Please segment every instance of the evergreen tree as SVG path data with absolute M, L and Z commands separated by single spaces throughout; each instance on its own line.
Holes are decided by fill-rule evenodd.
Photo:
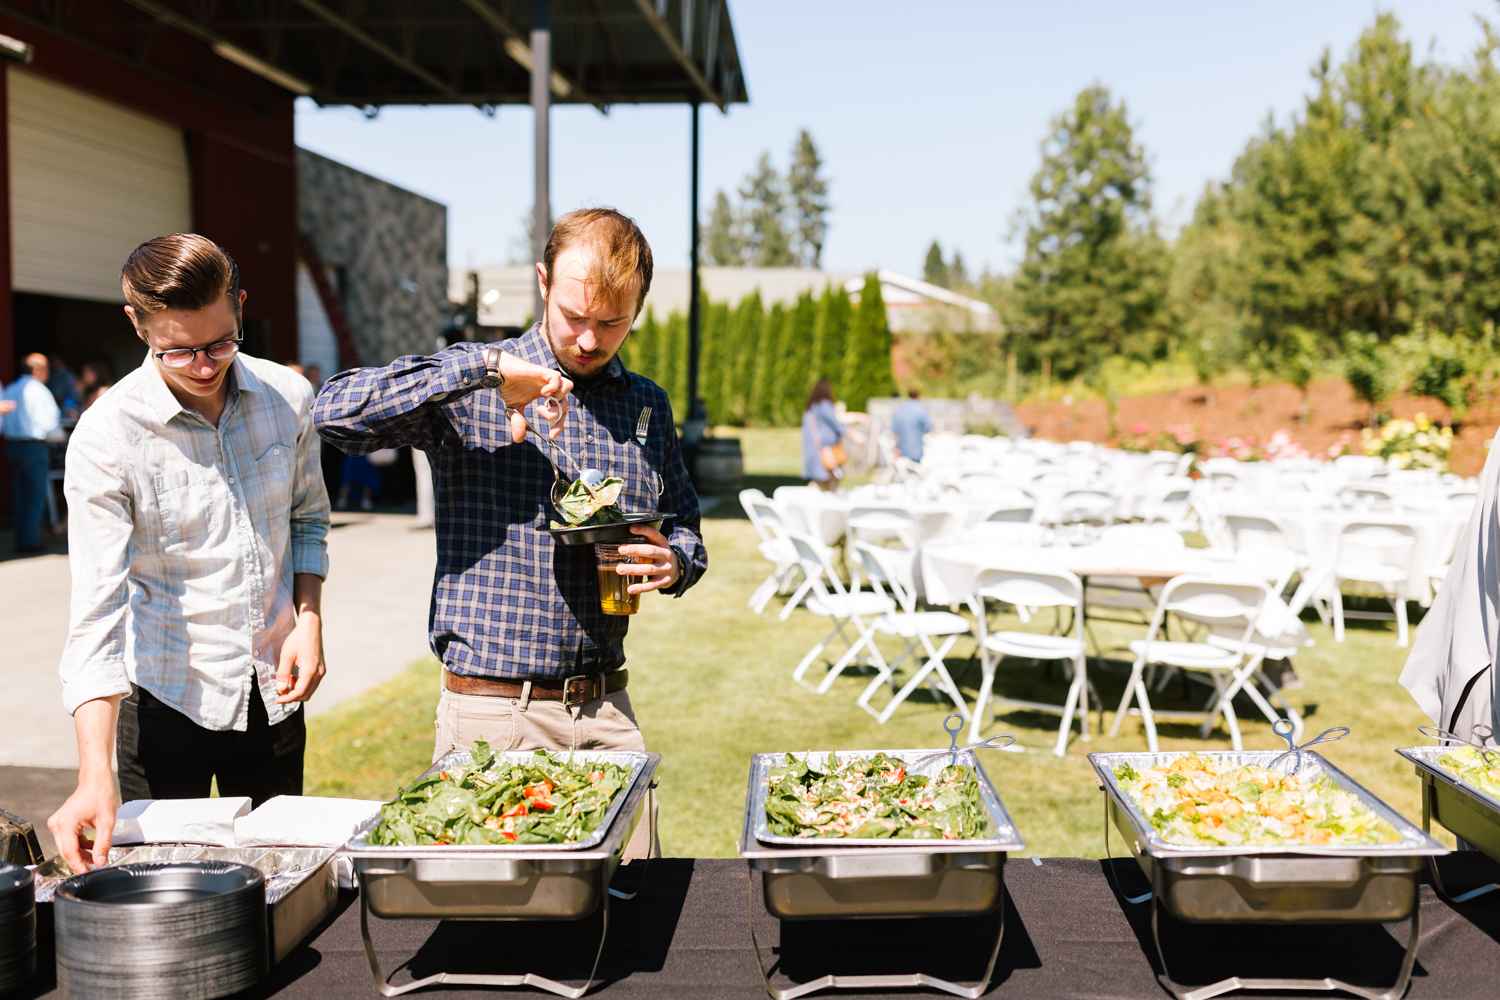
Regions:
M 718 266 L 742 266 L 745 262 L 745 245 L 738 218 L 725 192 L 721 190 L 717 192 L 710 218 L 704 226 L 706 233 L 702 246 L 708 262 Z
M 764 321 L 764 311 L 758 290 L 742 298 L 729 316 L 725 329 L 725 349 L 718 373 L 720 378 L 719 393 L 721 416 L 717 422 L 743 426 L 747 421 L 750 384 L 754 369 L 754 361 Z
M 1026 234 L 1026 253 L 1014 286 L 1017 305 L 1026 326 L 1037 336 L 1039 353 L 1051 357 L 1053 377 L 1068 378 L 1092 369 L 1115 352 L 1149 359 L 1158 346 L 1153 337 L 1166 284 L 1166 251 L 1151 220 L 1150 179 L 1143 151 L 1134 139 L 1124 105 L 1114 103 L 1107 88 L 1090 87 L 1079 94 L 1073 107 L 1055 120 L 1042 149 L 1044 162 L 1029 186 L 1033 202 Z
M 841 395 L 850 411 L 866 412 L 869 398 L 893 396 L 895 392 L 891 355 L 892 341 L 879 278 L 873 272 L 866 275 L 858 306 L 855 310 L 846 343 Z
M 845 350 L 852 313 L 849 295 L 841 286 L 829 285 L 819 300 L 811 354 L 809 387 L 820 379 L 830 379 L 836 394 L 841 395 L 838 383 L 842 376 Z
M 755 172 L 747 176 L 739 191 L 742 202 L 742 223 L 748 262 L 757 267 L 792 267 L 796 262 L 791 249 L 791 237 L 785 224 L 786 196 L 782 179 L 770 161 L 769 154 L 762 154 Z
M 752 361 L 751 389 L 747 407 L 747 422 L 757 426 L 773 426 L 779 405 L 778 388 L 775 380 L 779 359 L 785 348 L 783 341 L 787 323 L 787 312 L 780 302 L 774 304 L 768 316 L 763 319 L 762 333 Z
M 812 351 L 818 315 L 818 303 L 811 291 L 805 291 L 799 297 L 796 304 L 787 314 L 782 331 L 775 381 L 777 396 L 772 422 L 780 426 L 792 426 L 800 423 L 806 396 L 814 381 L 812 365 Z
M 929 248 L 924 262 L 923 277 L 928 283 L 942 287 L 948 287 L 948 270 L 938 240 L 933 240 Z
M 700 311 L 701 323 L 701 352 L 699 385 L 710 423 L 727 425 L 730 421 L 729 401 L 723 393 L 726 369 L 732 370 L 737 358 L 735 346 L 730 338 L 730 306 L 726 303 L 708 301 L 705 295 Z
M 662 327 L 661 346 L 657 352 L 657 369 L 661 376 L 659 382 L 671 399 L 676 420 L 680 423 L 686 419 L 690 409 L 686 381 L 687 353 L 687 319 L 682 313 L 674 311 Z
M 797 266 L 821 268 L 821 255 L 827 232 L 828 194 L 828 181 L 820 175 L 822 162 L 813 139 L 807 130 L 803 128 L 793 146 L 792 159 L 787 178 L 787 192 L 796 220 L 793 253 Z

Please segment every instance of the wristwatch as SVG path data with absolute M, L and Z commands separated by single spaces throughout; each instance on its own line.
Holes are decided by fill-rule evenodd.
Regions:
M 495 389 L 502 387 L 505 381 L 504 377 L 500 370 L 500 360 L 503 353 L 499 347 L 494 345 L 487 345 L 481 350 L 486 372 L 479 382 L 480 388 Z

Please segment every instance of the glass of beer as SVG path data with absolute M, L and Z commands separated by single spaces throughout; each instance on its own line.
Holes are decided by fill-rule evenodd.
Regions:
M 616 568 L 620 565 L 641 561 L 633 556 L 622 555 L 619 550 L 621 543 L 595 543 L 598 591 L 602 613 L 609 615 L 633 615 L 639 610 L 640 594 L 627 592 L 629 586 L 643 581 L 645 577 L 634 575 L 621 575 Z M 622 544 L 637 544 L 631 541 Z

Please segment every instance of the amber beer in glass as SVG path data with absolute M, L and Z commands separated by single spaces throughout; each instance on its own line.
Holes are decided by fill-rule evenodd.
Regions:
M 639 609 L 640 594 L 627 592 L 630 585 L 643 581 L 644 577 L 633 575 L 621 575 L 616 568 L 620 565 L 639 561 L 636 557 L 623 555 L 619 551 L 619 543 L 599 543 L 595 545 L 598 587 L 601 610 L 604 614 L 620 616 L 636 614 Z

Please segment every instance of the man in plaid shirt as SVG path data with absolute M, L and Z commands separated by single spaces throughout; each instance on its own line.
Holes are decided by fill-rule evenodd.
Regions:
M 546 305 L 543 321 L 504 345 L 458 344 L 430 357 L 406 356 L 385 367 L 350 370 L 329 379 L 314 406 L 314 423 L 326 439 L 353 455 L 407 444 L 428 454 L 434 479 L 438 562 L 430 615 L 430 642 L 444 666 L 434 759 L 481 736 L 500 749 L 645 749 L 626 690 L 623 644 L 629 618 L 601 613 L 593 546 L 557 546 L 545 529 L 556 515 L 548 499 L 555 475 L 543 445 L 507 407 L 516 408 L 582 465 L 625 480 L 621 510 L 671 512 L 667 533 L 634 524 L 640 543 L 620 548 L 640 561 L 619 571 L 639 578 L 628 591 L 683 594 L 707 569 L 697 498 L 684 467 L 666 393 L 651 381 L 626 369 L 617 356 L 650 287 L 651 251 L 636 223 L 610 208 L 572 212 L 556 224 L 537 272 Z M 634 439 L 638 418 L 646 406 L 653 412 L 644 446 Z

